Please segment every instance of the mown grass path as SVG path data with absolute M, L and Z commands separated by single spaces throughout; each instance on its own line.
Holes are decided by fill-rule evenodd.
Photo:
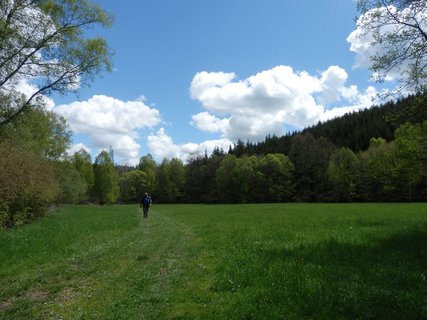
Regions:
M 423 319 L 427 318 L 427 204 L 268 204 L 262 205 L 187 205 L 153 206 L 148 220 L 144 220 L 138 206 L 72 206 L 63 208 L 36 223 L 11 230 L 0 230 L 0 319 Z
M 190 261 L 188 246 L 194 244 L 190 228 L 171 220 L 167 216 L 156 214 L 154 209 L 149 220 L 142 220 L 140 210 L 135 206 L 113 206 L 109 207 L 72 207 L 61 209 L 60 213 L 31 225 L 14 230 L 1 233 L 1 240 L 0 319 L 30 318 L 45 319 L 152 319 L 156 317 L 166 317 L 169 307 L 172 284 L 179 276 L 184 264 Z

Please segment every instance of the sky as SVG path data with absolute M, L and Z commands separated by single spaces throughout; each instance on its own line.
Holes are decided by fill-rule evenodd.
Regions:
M 194 154 L 210 153 L 216 145 L 225 150 L 238 139 L 246 141 L 261 141 L 268 135 L 279 135 L 356 110 L 370 107 L 376 94 L 382 89 L 371 80 L 368 61 L 369 43 L 358 32 L 355 19 L 358 14 L 355 0 L 215 0 L 145 0 L 139 1 L 95 0 L 99 5 L 115 17 L 112 28 L 90 30 L 90 35 L 102 36 L 106 38 L 113 53 L 113 70 L 94 80 L 90 87 L 81 88 L 78 95 L 53 96 L 54 111 L 66 118 L 73 132 L 73 139 L 70 154 L 84 147 L 95 157 L 103 149 L 113 148 L 116 164 L 136 165 L 141 156 L 151 153 L 158 163 L 164 158 L 178 157 L 184 161 Z

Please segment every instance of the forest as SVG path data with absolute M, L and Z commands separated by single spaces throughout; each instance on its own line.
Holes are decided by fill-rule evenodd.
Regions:
M 177 158 L 167 159 L 157 163 L 150 154 L 143 156 L 136 167 L 114 164 L 114 150 L 100 152 L 94 159 L 83 149 L 71 156 L 66 155 L 66 151 L 71 142 L 72 133 L 62 117 L 40 106 L 25 109 L 20 117 L 0 128 L 0 187 L 0 222 L 2 226 L 10 227 L 30 221 L 45 214 L 52 206 L 68 203 L 95 203 L 99 204 L 124 203 L 137 203 L 144 191 L 148 191 L 152 196 L 154 203 L 260 203 L 283 202 L 357 202 L 427 201 L 427 129 L 425 96 L 417 95 L 343 116 L 281 137 L 267 136 L 263 142 L 255 143 L 238 141 L 228 152 L 217 148 L 212 154 L 196 154 L 191 156 L 186 163 Z

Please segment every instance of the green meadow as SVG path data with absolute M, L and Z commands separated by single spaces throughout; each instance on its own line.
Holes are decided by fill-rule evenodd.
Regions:
M 427 204 L 276 204 L 254 205 L 153 205 L 148 221 L 142 219 L 142 211 L 135 205 L 91 206 L 70 206 L 59 209 L 34 223 L 9 230 L 0 230 L 0 319 L 427 319 Z

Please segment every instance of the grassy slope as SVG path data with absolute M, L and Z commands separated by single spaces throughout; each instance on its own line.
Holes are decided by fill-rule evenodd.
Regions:
M 53 215 L 36 223 L 10 231 L 0 230 L 0 319 L 210 319 L 346 319 L 421 319 L 427 317 L 427 204 L 276 204 L 272 205 L 248 205 L 214 206 L 194 205 L 154 206 L 149 219 L 143 222 L 139 209 L 134 206 L 110 206 L 100 207 L 80 206 L 63 208 Z

